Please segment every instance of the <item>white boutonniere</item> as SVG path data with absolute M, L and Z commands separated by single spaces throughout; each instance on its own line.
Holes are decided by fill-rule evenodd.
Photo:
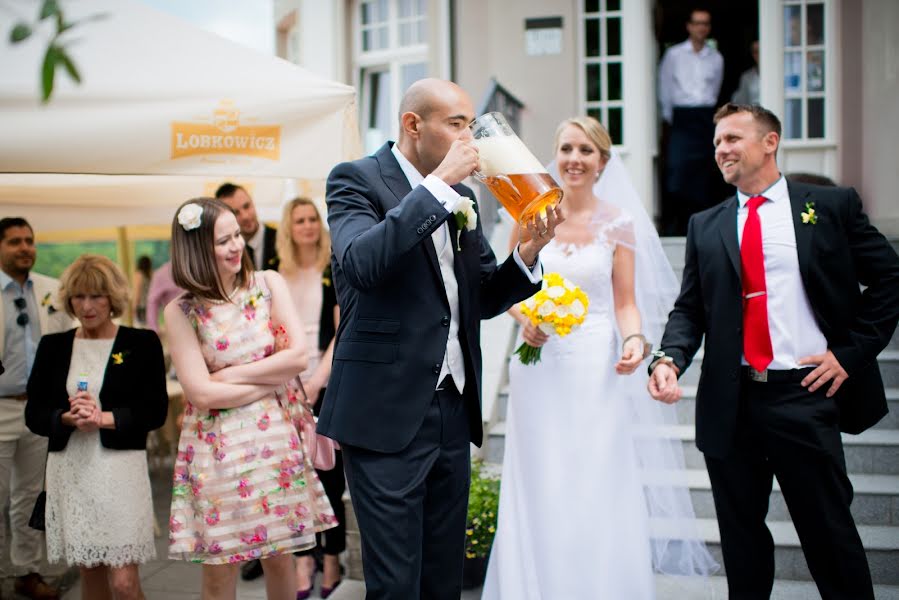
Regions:
M 803 224 L 816 224 L 818 218 L 815 211 L 814 206 L 814 202 L 805 202 L 806 212 L 802 212 L 801 216 Z
M 457 251 L 461 251 L 460 242 L 460 237 L 463 230 L 468 231 L 472 231 L 476 229 L 478 216 L 474 208 L 474 203 L 469 197 L 462 197 L 453 213 L 457 227 Z

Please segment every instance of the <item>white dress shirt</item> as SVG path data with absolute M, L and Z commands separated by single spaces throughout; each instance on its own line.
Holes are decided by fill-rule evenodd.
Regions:
M 673 107 L 685 107 L 716 106 L 723 77 L 723 58 L 717 50 L 706 44 L 698 53 L 693 48 L 692 43 L 689 39 L 684 42 L 671 47 L 666 51 L 659 67 L 659 97 L 663 119 L 667 122 L 672 122 Z
M 791 204 L 786 181 L 782 175 L 779 180 L 761 194 L 767 199 L 758 209 L 761 229 L 767 296 L 768 319 L 773 351 L 773 360 L 768 368 L 777 370 L 803 368 L 807 366 L 797 364 L 800 358 L 824 353 L 829 346 L 815 319 L 800 275 L 796 239 Z M 742 243 L 742 234 L 748 214 L 747 202 L 751 197 L 738 190 L 737 194 L 739 205 L 737 216 L 738 243 Z M 744 356 L 742 360 L 743 366 L 748 364 Z
M 253 251 L 253 259 L 255 270 L 263 270 L 263 265 L 262 265 L 264 250 L 264 240 L 265 230 L 264 226 L 260 223 L 255 234 L 245 242 Z
M 438 387 L 446 375 L 451 375 L 459 393 L 463 393 L 465 381 L 465 369 L 462 351 L 458 336 L 459 326 L 459 313 L 458 284 L 455 276 L 453 247 L 448 225 L 445 220 L 431 235 L 437 256 L 450 310 L 450 322 L 446 350 L 438 380 Z M 391 150 L 412 189 L 421 184 L 441 203 L 448 212 L 453 212 L 462 197 L 441 179 L 431 174 L 425 178 L 400 151 L 397 144 L 393 144 Z M 532 270 L 526 267 L 516 248 L 513 253 L 514 260 L 533 283 L 539 283 L 542 277 L 542 268 L 538 259 Z

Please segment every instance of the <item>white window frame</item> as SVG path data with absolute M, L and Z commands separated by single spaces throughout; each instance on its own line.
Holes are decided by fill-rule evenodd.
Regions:
M 834 148 L 837 139 L 836 106 L 836 91 L 838 87 L 835 50 L 837 30 L 836 25 L 836 12 L 833 0 L 781 0 L 778 9 L 778 19 L 780 26 L 778 30 L 780 83 L 782 90 L 780 105 L 776 111 L 781 113 L 786 122 L 786 104 L 788 100 L 800 99 L 802 124 L 800 137 L 794 138 L 783 137 L 781 145 L 785 148 Z M 809 51 L 822 51 L 824 58 L 824 92 L 808 92 L 808 55 Z M 823 33 L 823 44 L 808 45 L 807 40 L 807 9 L 809 4 L 822 4 L 824 24 Z M 824 133 L 823 137 L 808 138 L 808 99 L 820 98 L 824 101 L 823 121 Z M 785 83 L 785 60 L 788 52 L 800 52 L 801 88 L 799 92 L 788 92 Z M 785 13 L 788 6 L 800 6 L 800 46 L 786 46 L 785 33 Z
M 366 137 L 371 103 L 371 92 L 367 84 L 368 74 L 377 71 L 390 72 L 390 87 L 389 91 L 391 107 L 386 139 L 395 139 L 399 127 L 397 111 L 402 92 L 401 71 L 404 65 L 422 63 L 428 65 L 428 71 L 432 70 L 430 55 L 432 49 L 427 42 L 406 46 L 399 46 L 399 23 L 415 22 L 423 17 L 399 17 L 399 0 L 388 0 L 388 47 L 382 49 L 362 51 L 362 32 L 364 28 L 361 21 L 363 0 L 354 0 L 352 4 L 353 18 L 353 81 L 360 94 L 360 130 L 364 141 Z M 429 21 L 433 18 L 446 19 L 447 11 L 442 10 L 435 16 L 429 9 L 432 1 L 426 4 L 424 17 L 426 31 L 425 40 L 433 29 Z M 440 0 L 441 9 L 446 9 L 447 0 Z M 442 73 L 437 74 L 429 72 L 429 76 L 448 76 Z
M 625 108 L 626 93 L 625 84 L 625 3 L 630 0 L 620 0 L 620 9 L 612 11 L 605 10 L 607 0 L 598 0 L 599 12 L 585 12 L 584 0 L 578 0 L 577 17 L 578 76 L 579 104 L 581 114 L 588 114 L 588 110 L 599 110 L 601 115 L 600 123 L 609 130 L 608 113 L 610 108 L 621 109 L 621 140 L 613 140 L 613 145 L 620 153 L 624 151 L 629 137 L 626 125 Z M 586 24 L 588 19 L 598 19 L 600 38 L 600 56 L 586 57 Z M 608 63 L 618 63 L 621 68 L 621 98 L 617 100 L 608 100 Z M 600 65 L 600 101 L 589 101 L 588 97 L 586 68 L 594 64 Z M 620 54 L 610 57 L 607 52 L 608 47 L 607 22 L 609 18 L 619 18 Z

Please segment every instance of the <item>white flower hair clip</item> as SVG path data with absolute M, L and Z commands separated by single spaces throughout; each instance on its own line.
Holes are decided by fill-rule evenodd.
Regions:
M 189 203 L 182 207 L 178 214 L 178 221 L 185 231 L 190 231 L 197 228 L 201 225 L 201 218 L 203 210 L 200 205 L 193 203 Z

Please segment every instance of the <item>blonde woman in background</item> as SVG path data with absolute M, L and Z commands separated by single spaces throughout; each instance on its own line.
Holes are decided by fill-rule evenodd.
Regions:
M 285 206 L 277 237 L 277 252 L 281 260 L 279 270 L 285 280 L 304 327 L 308 352 L 308 366 L 300 376 L 316 416 L 330 375 L 334 340 L 339 317 L 339 310 L 330 272 L 330 238 L 319 212 L 312 200 L 300 197 L 292 200 Z M 327 471 L 317 471 L 338 521 L 338 526 L 319 535 L 323 553 L 323 575 L 320 595 L 326 599 L 341 580 L 339 554 L 346 548 L 345 513 L 342 501 L 345 484 L 342 457 L 338 449 L 334 469 Z M 310 550 L 297 553 L 301 557 L 297 562 L 298 600 L 309 598 L 314 584 L 315 563 Z

